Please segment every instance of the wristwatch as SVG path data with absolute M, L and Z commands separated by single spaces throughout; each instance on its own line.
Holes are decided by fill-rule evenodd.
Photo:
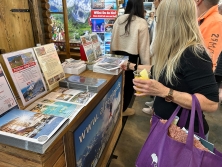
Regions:
M 174 101 L 173 100 L 173 89 L 170 89 L 168 94 L 165 98 L 165 101 L 170 102 Z

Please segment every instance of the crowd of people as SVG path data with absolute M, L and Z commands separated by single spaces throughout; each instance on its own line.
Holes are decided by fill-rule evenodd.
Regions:
M 146 114 L 156 115 L 163 119 L 168 120 L 178 105 L 186 109 L 191 109 L 192 105 L 192 94 L 195 94 L 200 104 L 203 114 L 203 122 L 205 135 L 208 139 L 209 129 L 208 124 L 204 116 L 204 112 L 213 112 L 217 110 L 219 99 L 219 89 L 222 78 L 222 64 L 220 60 L 222 48 L 222 15 L 219 14 L 218 7 L 219 0 L 185 0 L 181 1 L 175 0 L 154 0 L 154 5 L 156 10 L 154 14 L 154 18 L 149 26 L 144 16 L 143 0 L 129 0 L 124 14 L 118 17 L 114 24 L 111 45 L 111 49 L 112 53 L 129 56 L 129 61 L 121 67 L 125 70 L 124 105 L 123 116 L 130 116 L 136 112 L 131 108 L 129 108 L 129 102 L 133 99 L 133 95 L 140 96 L 152 96 L 155 101 L 147 102 L 148 110 L 143 110 Z M 147 80 L 138 79 L 133 77 L 133 71 L 145 69 L 151 72 L 151 78 Z M 195 132 L 198 133 L 198 119 L 195 119 Z M 190 112 L 185 127 L 189 127 Z M 137 67 L 137 57 L 141 60 Z M 139 94 L 133 92 L 134 90 L 139 91 Z M 180 117 L 181 112 L 177 115 Z

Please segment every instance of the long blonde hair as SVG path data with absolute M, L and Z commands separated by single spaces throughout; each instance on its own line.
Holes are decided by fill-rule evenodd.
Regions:
M 154 40 L 155 42 L 153 50 L 156 62 L 155 62 L 153 74 L 155 79 L 158 81 L 163 71 L 166 70 L 166 75 L 164 76 L 166 81 L 172 84 L 173 79 L 177 79 L 177 76 L 175 74 L 176 69 L 179 68 L 179 62 L 183 52 L 186 48 L 190 47 L 194 52 L 197 57 L 199 53 L 204 51 L 204 46 L 202 38 L 197 21 L 197 16 L 196 5 L 194 0 L 163 0 L 158 7 L 156 17 L 156 35 Z

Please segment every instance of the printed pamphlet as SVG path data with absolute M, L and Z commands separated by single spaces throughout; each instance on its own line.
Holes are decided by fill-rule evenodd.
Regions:
M 21 50 L 4 54 L 2 54 L 3 58 L 8 69 L 15 86 L 23 104 L 25 106 L 31 103 L 46 93 L 47 89 L 39 66 L 33 50 L 32 48 L 28 48 L 30 49 Z
M 17 102 L 13 92 L 7 79 L 4 72 L 2 67 L 0 63 L 0 105 L 1 103 L 0 108 L 0 115 L 6 112 L 16 106 L 17 106 Z
M 43 45 L 38 47 L 34 47 L 34 50 L 44 76 L 47 84 L 49 88 L 49 90 L 51 90 L 59 86 L 59 81 L 65 78 L 65 74 L 63 70 L 63 68 L 58 55 L 55 47 L 53 43 L 45 45 Z

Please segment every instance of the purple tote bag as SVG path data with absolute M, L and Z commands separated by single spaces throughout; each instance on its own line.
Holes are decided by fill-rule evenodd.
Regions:
M 199 120 L 202 119 L 201 115 L 201 111 L 199 103 L 195 95 L 192 95 L 192 105 L 188 136 L 186 143 L 178 142 L 168 136 L 168 129 L 170 125 L 179 111 L 181 107 L 179 105 L 176 109 L 167 122 L 164 124 L 160 122 L 158 116 L 153 116 L 151 129 L 148 137 L 142 148 L 140 153 L 136 161 L 136 167 L 211 167 L 209 166 L 216 167 L 222 167 L 222 159 L 221 154 L 217 150 L 214 155 L 212 153 L 200 150 L 193 146 L 194 125 L 195 111 L 197 109 Z M 203 133 L 203 125 L 199 124 L 199 130 L 202 137 Z

